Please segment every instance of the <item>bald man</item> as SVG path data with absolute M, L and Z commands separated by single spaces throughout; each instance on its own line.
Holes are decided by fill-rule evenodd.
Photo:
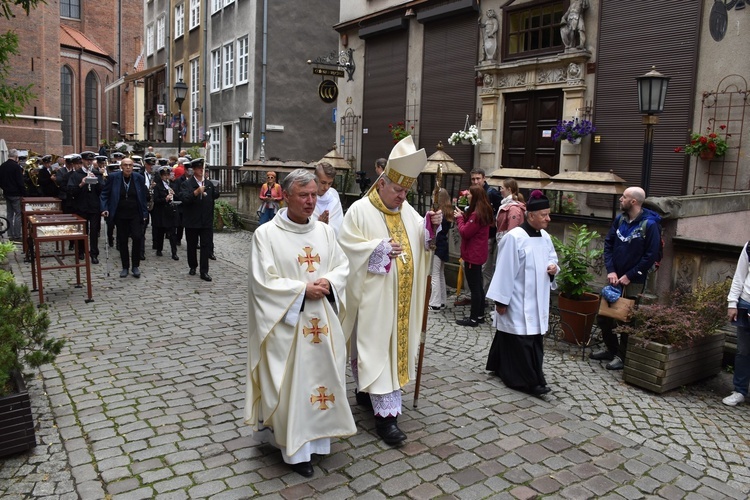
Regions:
M 646 198 L 645 191 L 639 187 L 628 187 L 620 198 L 621 213 L 614 220 L 604 241 L 604 258 L 607 271 L 608 284 L 623 287 L 622 297 L 635 297 L 642 292 L 649 271 L 653 266 L 658 256 L 661 243 L 660 216 L 642 206 Z M 617 322 L 611 318 L 599 316 L 597 320 L 602 332 L 606 349 L 589 354 L 590 359 L 610 361 L 605 367 L 610 370 L 621 370 L 624 366 L 625 351 L 627 344 L 627 334 L 620 335 L 620 341 L 614 330 Z

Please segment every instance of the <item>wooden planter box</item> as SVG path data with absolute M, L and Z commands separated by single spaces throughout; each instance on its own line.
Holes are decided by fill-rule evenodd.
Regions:
M 650 342 L 642 348 L 638 346 L 638 340 L 629 336 L 623 378 L 625 382 L 656 392 L 661 393 L 718 374 L 721 369 L 724 347 L 724 332 L 719 332 L 709 337 L 697 341 L 695 345 L 682 349 L 678 349 L 670 345 L 666 345 Z
M 13 454 L 28 450 L 36 446 L 34 423 L 31 408 L 30 398 L 22 377 L 17 372 L 13 378 L 18 393 L 0 398 L 0 458 Z

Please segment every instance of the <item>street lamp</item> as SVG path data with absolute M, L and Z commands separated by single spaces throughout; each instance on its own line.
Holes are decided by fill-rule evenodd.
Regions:
M 247 142 L 248 136 L 251 131 L 251 126 L 252 116 L 246 116 L 244 115 L 239 117 L 239 122 L 240 132 L 244 140 L 243 149 L 243 165 L 247 158 Z
M 644 75 L 636 78 L 638 87 L 639 109 L 642 116 L 642 123 L 646 126 L 644 138 L 641 183 L 642 189 L 649 195 L 650 182 L 653 153 L 653 126 L 659 123 L 659 119 L 656 115 L 663 112 L 668 85 L 670 78 L 656 71 L 653 65 L 651 71 Z
M 178 135 L 178 157 L 181 150 L 182 134 L 182 107 L 188 91 L 188 87 L 181 78 L 178 83 L 177 81 L 173 88 L 175 96 L 175 102 L 178 104 L 179 108 Z

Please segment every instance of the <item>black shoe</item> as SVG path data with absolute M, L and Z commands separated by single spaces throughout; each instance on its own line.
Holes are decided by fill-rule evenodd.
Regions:
M 552 390 L 550 388 L 546 386 L 539 385 L 534 387 L 529 391 L 532 395 L 540 396 L 548 393 Z
M 217 259 L 214 253 L 211 253 L 211 255 L 209 255 L 209 259 L 211 260 L 215 260 Z
M 189 273 L 189 275 L 193 276 L 196 275 L 196 268 L 190 268 Z
M 141 274 L 139 267 L 133 267 L 132 270 L 131 269 L 134 278 L 140 278 Z
M 177 242 L 176 243 L 177 246 L 181 246 L 181 241 L 179 241 Z
M 372 408 L 372 402 L 369 393 L 365 392 L 360 392 L 355 389 L 355 398 L 358 405 L 363 406 L 368 408 Z
M 108 240 L 108 244 L 111 249 L 114 245 L 114 239 L 113 237 L 109 237 Z
M 405 441 L 407 437 L 397 426 L 397 417 L 380 417 L 376 416 L 376 431 L 379 437 L 387 444 L 396 446 L 400 445 Z
M 205 281 L 210 282 L 212 281 L 212 277 L 207 273 L 201 273 L 200 276 L 201 279 Z
M 601 360 L 612 361 L 615 356 L 607 350 L 605 349 L 595 352 L 591 352 L 589 355 L 589 359 L 594 360 Z
M 142 259 L 140 260 L 145 260 L 146 258 L 145 254 L 142 253 L 140 257 Z
M 435 311 L 439 311 L 445 308 L 446 306 L 444 305 L 440 305 L 442 306 L 429 306 L 431 310 Z
M 123 268 L 120 274 L 121 279 L 122 278 L 126 278 L 128 276 L 129 272 L 130 271 L 126 268 Z
M 73 251 L 75 249 L 74 244 L 74 243 L 70 242 L 72 243 L 69 243 L 68 249 L 69 251 Z
M 91 257 L 91 263 L 94 264 L 99 264 L 99 261 L 97 257 Z
M 478 327 L 480 323 L 478 320 L 476 320 L 469 318 L 463 318 L 465 319 L 455 321 L 457 322 L 455 323 L 460 326 Z
M 608 370 L 620 370 L 624 369 L 624 365 L 623 361 L 620 357 L 616 356 L 615 356 L 613 360 L 604 367 Z
M 312 465 L 310 461 L 302 462 L 294 464 L 289 464 L 292 470 L 297 473 L 305 477 L 312 477 L 314 474 L 314 470 Z
M 159 257 L 163 256 L 163 254 L 161 250 L 157 250 L 156 252 L 156 256 L 160 256 Z
M 85 254 L 79 254 L 78 256 L 78 260 L 82 260 L 81 261 L 85 260 Z
M 172 254 L 172 259 L 176 261 L 179 260 L 179 256 L 175 253 Z

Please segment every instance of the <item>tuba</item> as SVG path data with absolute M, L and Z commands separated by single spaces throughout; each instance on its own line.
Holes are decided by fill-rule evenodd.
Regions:
M 32 188 L 39 188 L 38 172 L 39 174 L 39 167 L 38 163 L 39 159 L 38 154 L 31 151 L 29 153 L 29 159 L 25 162 L 24 169 L 24 176 L 28 181 Z

